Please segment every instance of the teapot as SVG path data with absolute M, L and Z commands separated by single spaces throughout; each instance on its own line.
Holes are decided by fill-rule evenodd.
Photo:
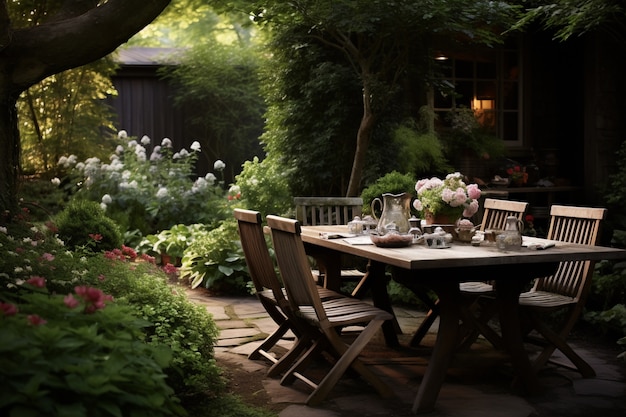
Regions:
M 376 220 L 375 209 L 376 205 L 381 205 L 382 213 L 378 221 L 376 230 L 381 236 L 391 231 L 401 234 L 407 234 L 410 229 L 409 219 L 410 215 L 410 209 L 411 195 L 407 193 L 396 194 L 384 193 L 381 198 L 374 198 L 371 204 L 372 213 Z
M 514 216 L 508 216 L 506 219 L 505 228 L 503 232 L 497 236 L 497 245 L 498 249 L 503 250 L 516 250 L 521 248 L 522 244 L 522 238 L 523 222 Z

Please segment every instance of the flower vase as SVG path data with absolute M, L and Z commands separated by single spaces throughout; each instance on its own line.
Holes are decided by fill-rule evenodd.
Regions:
M 166 265 L 169 263 L 171 263 L 171 256 L 167 254 L 163 253 L 161 254 L 160 255 L 161 261 L 161 265 L 165 266 Z
M 510 187 L 516 187 L 514 188 L 522 187 L 525 185 L 524 180 L 524 178 L 514 178 L 516 179 L 512 179 L 510 183 Z
M 424 214 L 426 224 L 430 225 L 434 224 L 443 225 L 447 225 L 456 224 L 460 216 L 454 216 L 449 214 L 443 213 L 438 213 L 433 215 L 430 211 L 426 210 Z

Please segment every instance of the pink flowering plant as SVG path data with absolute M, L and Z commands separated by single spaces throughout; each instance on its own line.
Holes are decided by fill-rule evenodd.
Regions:
M 16 288 L 0 290 L 0 386 L 0 415 L 139 415 L 170 416 L 183 415 L 183 410 L 173 389 L 167 384 L 165 370 L 172 358 L 171 353 L 163 346 L 156 346 L 145 343 L 143 329 L 147 323 L 136 318 L 130 306 L 114 303 L 113 297 L 94 287 L 85 285 L 77 286 L 65 295 L 48 293 L 45 277 L 33 276 Z
M 82 415 L 179 415 L 181 410 L 176 398 L 210 392 L 219 393 L 223 383 L 212 355 L 218 331 L 206 310 L 189 302 L 184 293 L 176 291 L 168 284 L 172 271 L 164 271 L 155 265 L 153 256 L 143 255 L 126 246 L 107 251 L 92 251 L 87 248 L 71 248 L 56 238 L 54 226 L 45 227 L 25 222 L 10 222 L 0 229 L 0 328 L 0 415 L 76 415 L 72 410 L 83 409 Z M 100 239 L 99 233 L 88 233 L 95 243 Z
M 447 174 L 444 180 L 434 177 L 427 179 L 420 179 L 416 184 L 415 189 L 417 193 L 417 197 L 413 202 L 414 208 L 424 214 L 429 213 L 434 216 L 440 215 L 458 218 L 463 217 L 468 218 L 474 215 L 478 210 L 479 206 L 478 199 L 480 198 L 481 192 L 477 184 L 466 184 L 462 175 L 458 172 Z

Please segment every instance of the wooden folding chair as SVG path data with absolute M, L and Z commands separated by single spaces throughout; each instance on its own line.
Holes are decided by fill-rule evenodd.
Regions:
M 249 359 L 255 360 L 264 357 L 273 363 L 268 372 L 268 376 L 272 377 L 280 374 L 294 362 L 300 352 L 294 351 L 282 356 L 279 360 L 269 352 L 285 335 L 290 329 L 296 337 L 300 337 L 303 330 L 298 328 L 294 320 L 290 318 L 292 314 L 281 283 L 275 269 L 273 261 L 270 256 L 262 226 L 261 214 L 256 211 L 240 209 L 234 209 L 234 216 L 237 220 L 240 238 L 249 272 L 256 290 L 257 297 L 265 309 L 278 326 L 276 330 L 264 340 L 262 344 L 249 354 Z M 320 298 L 328 299 L 343 296 L 338 293 L 317 286 Z
M 528 336 L 527 341 L 544 347 L 533 363 L 533 368 L 536 372 L 547 363 L 556 349 L 560 350 L 572 363 L 584 378 L 595 377 L 594 369 L 576 353 L 566 341 L 568 336 L 583 310 L 590 289 L 594 263 L 593 261 L 571 261 L 560 263 L 554 275 L 537 279 L 530 291 L 521 294 L 519 301 L 521 312 L 528 320 L 531 326 L 528 331 L 535 329 L 540 335 L 540 339 Z M 600 224 L 606 215 L 606 209 L 553 205 L 550 211 L 551 218 L 547 238 L 551 240 L 590 245 L 596 245 L 599 239 Z M 561 309 L 565 314 L 559 327 L 550 326 L 545 318 L 548 314 Z
M 266 220 L 270 228 L 276 257 L 280 272 L 283 279 L 291 309 L 295 312 L 295 317 L 317 328 L 317 333 L 310 336 L 315 338 L 308 349 L 284 375 L 281 384 L 288 385 L 298 378 L 314 389 L 307 400 L 307 405 L 315 405 L 324 400 L 348 368 L 353 369 L 375 388 L 383 398 L 394 396 L 392 390 L 379 379 L 358 359 L 358 355 L 381 327 L 382 323 L 393 318 L 391 314 L 354 298 L 346 297 L 323 301 L 318 295 L 312 278 L 308 260 L 300 234 L 300 223 L 296 220 L 269 215 Z M 318 384 L 302 374 L 308 366 L 322 351 L 331 352 L 337 359 L 332 368 Z M 366 326 L 349 346 L 343 341 L 337 329 L 353 325 Z
M 483 215 L 480 228 L 482 232 L 492 229 L 504 229 L 507 216 L 513 216 L 522 221 L 528 206 L 527 202 L 505 200 L 486 198 L 483 205 Z M 493 293 L 493 281 L 487 281 L 485 282 L 464 282 L 460 284 L 460 291 L 467 301 L 468 308 L 464 312 L 465 321 L 472 321 L 472 306 L 475 300 L 480 296 Z M 438 316 L 438 300 L 429 302 L 425 293 L 419 296 L 427 305 L 429 309 L 425 318 L 411 340 L 410 345 L 415 346 L 419 345 Z M 471 330 L 469 335 L 464 338 L 460 346 L 465 347 L 471 344 L 475 340 L 478 335 L 478 330 Z M 483 332 L 489 337 L 489 329 L 482 328 Z M 492 338 L 492 343 L 498 343 L 496 339 Z M 475 326 L 481 327 L 479 323 L 474 323 Z
M 296 218 L 302 226 L 331 225 L 344 225 L 353 220 L 355 216 L 361 216 L 362 212 L 363 200 L 359 197 L 294 197 L 294 203 L 296 207 Z M 358 282 L 352 293 L 352 297 L 362 298 L 367 289 L 364 285 L 366 274 L 362 271 L 355 267 L 355 257 L 342 257 L 341 281 Z M 323 271 L 313 269 L 312 273 L 319 285 L 327 287 L 326 277 Z

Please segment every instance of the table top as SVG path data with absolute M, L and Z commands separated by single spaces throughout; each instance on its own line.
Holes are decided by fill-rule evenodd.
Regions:
M 304 242 L 310 244 L 374 260 L 390 265 L 412 270 L 424 269 L 497 265 L 549 263 L 580 260 L 601 260 L 626 259 L 626 250 L 607 247 L 583 245 L 555 241 L 555 246 L 542 250 L 531 249 L 523 247 L 518 250 L 504 252 L 499 250 L 492 244 L 482 244 L 478 246 L 455 241 L 451 243 L 449 248 L 432 249 L 423 244 L 417 244 L 401 248 L 383 248 L 370 244 L 352 244 L 350 238 L 338 237 L 331 235 L 338 234 L 349 236 L 347 226 L 303 226 L 301 235 Z M 544 239 L 524 237 L 524 242 L 541 243 L 551 242 Z M 368 241 L 366 237 L 360 241 Z M 333 238 L 327 238 L 330 234 Z

